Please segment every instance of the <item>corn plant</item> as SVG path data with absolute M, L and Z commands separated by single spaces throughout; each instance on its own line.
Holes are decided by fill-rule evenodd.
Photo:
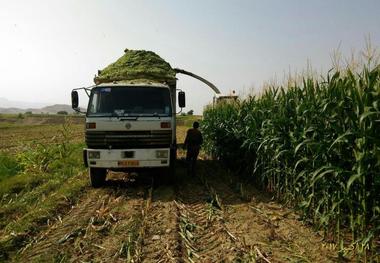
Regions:
M 323 230 L 327 237 L 332 237 L 339 246 L 341 256 L 348 251 L 354 252 L 360 257 L 375 255 L 379 238 L 380 226 L 380 65 L 370 70 L 368 66 L 363 66 L 362 72 L 354 72 L 350 70 L 329 72 L 324 80 L 307 77 L 300 83 L 289 83 L 285 86 L 271 86 L 258 97 L 252 96 L 240 102 L 219 104 L 206 108 L 202 125 L 207 150 L 235 170 L 250 176 L 252 181 L 274 194 L 278 198 L 295 205 L 301 212 L 303 218 Z

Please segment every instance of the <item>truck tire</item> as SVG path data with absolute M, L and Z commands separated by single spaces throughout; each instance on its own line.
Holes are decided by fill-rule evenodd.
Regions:
M 176 150 L 174 149 L 173 151 L 173 148 L 170 152 L 170 163 L 169 167 L 161 168 L 157 169 L 158 175 L 155 181 L 159 184 L 157 185 L 171 185 L 176 183 Z
M 176 162 L 175 160 L 171 160 L 171 163 L 168 169 L 167 174 L 168 180 L 170 183 L 174 183 L 176 179 Z
M 171 163 L 169 167 L 162 168 L 158 169 L 158 175 L 156 180 L 159 185 L 170 185 L 174 184 L 176 179 L 175 176 L 175 164 L 173 163 Z
M 170 152 L 170 165 L 167 172 L 168 182 L 171 183 L 175 183 L 176 179 L 176 168 L 177 154 L 176 149 L 172 149 Z
M 104 185 L 106 177 L 107 172 L 106 169 L 102 168 L 91 168 L 89 169 L 89 173 L 91 184 L 91 186 L 95 188 L 98 188 Z

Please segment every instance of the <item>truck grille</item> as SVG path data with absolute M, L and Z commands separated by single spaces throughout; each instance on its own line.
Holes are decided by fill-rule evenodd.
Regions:
M 86 131 L 85 137 L 88 148 L 101 149 L 119 149 L 142 148 L 148 148 L 169 147 L 171 143 L 172 135 L 172 130 L 157 130 L 155 131 Z

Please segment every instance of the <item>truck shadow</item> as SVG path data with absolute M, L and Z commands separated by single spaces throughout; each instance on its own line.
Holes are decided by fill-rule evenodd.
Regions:
M 189 175 L 187 172 L 187 162 L 183 159 L 179 159 L 176 165 L 175 177 L 171 181 L 162 180 L 162 174 L 155 171 L 147 171 L 136 174 L 129 174 L 121 172 L 110 172 L 107 177 L 107 181 L 103 187 L 120 190 L 125 189 L 143 188 L 147 191 L 152 187 L 152 202 L 171 202 L 173 201 L 192 204 L 197 203 L 214 202 L 216 199 L 221 201 L 224 205 L 233 205 L 251 202 L 253 200 L 261 202 L 269 202 L 273 201 L 272 195 L 266 192 L 259 190 L 253 185 L 243 182 L 241 178 L 227 171 L 219 161 L 215 160 L 198 160 L 195 175 Z

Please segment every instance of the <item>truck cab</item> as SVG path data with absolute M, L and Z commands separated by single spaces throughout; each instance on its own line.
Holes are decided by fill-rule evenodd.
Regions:
M 108 170 L 137 171 L 144 169 L 153 169 L 160 170 L 163 177 L 173 175 L 176 156 L 176 90 L 175 85 L 169 85 L 161 83 L 141 82 L 142 83 L 113 82 L 96 85 L 90 88 L 85 88 L 89 96 L 89 101 L 86 113 L 85 137 L 86 147 L 83 152 L 84 163 L 89 169 L 90 180 L 93 187 L 99 187 L 104 184 Z M 78 109 L 78 94 L 76 89 L 72 91 L 72 105 L 74 109 Z M 185 107 L 185 94 L 181 91 L 178 95 L 179 107 Z

